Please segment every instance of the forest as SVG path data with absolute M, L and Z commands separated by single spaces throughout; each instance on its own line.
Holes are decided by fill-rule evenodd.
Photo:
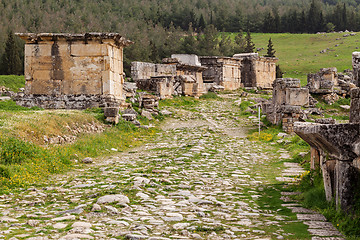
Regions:
M 118 32 L 136 43 L 125 49 L 125 69 L 129 70 L 129 63 L 134 60 L 159 62 L 162 58 L 167 57 L 172 53 L 193 53 L 201 55 L 222 55 L 229 56 L 233 54 L 245 51 L 245 32 L 279 33 L 283 32 L 296 33 L 309 33 L 339 31 L 360 31 L 360 0 L 214 0 L 134 0 L 130 1 L 120 0 L 0 0 L 0 67 L 0 74 L 6 74 L 4 65 L 6 60 L 4 56 L 9 32 L 68 32 L 72 33 L 85 32 Z M 15 42 L 22 62 L 22 43 L 16 37 Z M 235 32 L 239 33 L 234 40 L 225 35 L 218 32 Z M 20 74 L 22 70 L 18 70 L 15 74 Z

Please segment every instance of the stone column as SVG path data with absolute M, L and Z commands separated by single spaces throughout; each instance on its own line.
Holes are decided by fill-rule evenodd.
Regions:
M 327 160 L 326 162 L 325 158 L 321 157 L 320 158 L 321 168 L 323 177 L 324 187 L 326 199 L 328 202 L 332 201 L 335 196 L 336 191 L 335 180 L 335 170 L 336 160 Z
M 360 81 L 359 83 L 360 75 L 360 52 L 353 52 L 352 55 L 352 63 L 353 71 L 355 79 L 355 82 L 356 86 L 360 87 Z
M 354 196 L 354 185 L 356 182 L 356 178 L 357 174 L 354 171 L 354 169 L 351 164 L 351 161 L 342 161 L 340 160 L 336 162 L 335 172 L 336 190 L 336 200 L 335 198 L 337 209 L 339 209 L 340 208 L 345 211 L 349 210 L 352 204 Z
M 314 170 L 320 166 L 320 154 L 319 150 L 313 147 L 311 147 L 311 157 L 310 166 L 312 170 Z

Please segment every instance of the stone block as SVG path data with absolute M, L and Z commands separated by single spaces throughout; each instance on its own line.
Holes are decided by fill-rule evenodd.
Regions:
M 25 44 L 25 57 L 29 57 L 30 56 L 35 57 L 39 57 L 52 56 L 52 44 Z
M 117 107 L 105 107 L 104 110 L 104 116 L 107 117 L 115 117 L 119 115 L 119 108 Z
M 52 75 L 52 71 L 48 70 L 36 70 L 34 71 L 33 71 L 32 75 L 33 79 L 40 80 L 50 80 Z
M 76 57 L 80 57 L 99 56 L 105 56 L 113 52 L 111 51 L 108 52 L 108 50 L 107 45 L 103 44 L 87 44 L 73 43 L 71 46 L 71 55 Z
M 309 102 L 309 89 L 305 88 L 287 88 L 286 91 L 286 104 L 290 105 L 299 106 L 308 106 Z
M 197 55 L 191 54 L 172 54 L 171 57 L 172 58 L 178 59 L 179 62 L 183 64 L 191 65 L 196 66 L 201 66 L 201 64 Z

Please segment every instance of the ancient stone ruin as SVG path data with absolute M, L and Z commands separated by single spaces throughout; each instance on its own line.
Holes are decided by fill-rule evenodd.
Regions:
M 295 123 L 295 132 L 311 146 L 311 168 L 320 168 L 322 172 L 327 201 L 335 200 L 337 207 L 346 211 L 351 209 L 353 203 L 355 190 L 356 192 L 358 188 L 358 181 L 360 166 L 360 110 L 360 89 L 356 88 L 351 91 L 351 100 L 350 123 L 346 124 L 333 124 L 305 123 L 299 122 Z
M 276 77 L 276 58 L 259 57 L 257 53 L 249 53 L 247 54 L 237 54 L 232 57 L 208 56 L 203 56 L 199 57 L 195 55 L 183 54 L 174 54 L 169 58 L 163 59 L 163 64 L 159 64 L 139 62 L 132 62 L 132 78 L 137 84 L 138 88 L 156 93 L 162 98 L 167 98 L 173 95 L 184 95 L 197 97 L 208 91 L 221 90 L 235 90 L 243 87 L 271 89 L 272 84 Z
M 118 109 L 124 101 L 123 92 L 124 75 L 123 72 L 123 48 L 132 42 L 125 39 L 118 33 L 97 33 L 75 34 L 53 33 L 42 33 L 38 34 L 30 33 L 18 33 L 17 35 L 22 39 L 26 41 L 25 48 L 25 91 L 13 97 L 17 104 L 27 107 L 37 106 L 42 108 L 59 109 L 82 109 L 94 107 L 115 107 Z
M 282 123 L 283 130 L 288 133 L 293 133 L 294 123 L 295 122 L 306 117 L 301 107 L 309 105 L 309 90 L 306 88 L 301 88 L 299 79 L 285 78 L 279 78 L 274 81 L 273 86 L 273 95 L 272 99 L 262 105 L 263 111 L 266 115 L 268 120 L 273 124 L 277 125 Z
M 322 68 L 319 72 L 312 74 L 313 73 L 308 74 L 307 79 L 307 88 L 309 88 L 310 93 L 313 94 L 322 95 L 322 98 L 329 104 L 336 102 L 339 98 L 339 96 L 350 96 L 350 90 L 356 87 L 354 82 L 353 71 L 347 70 L 343 73 L 338 73 L 336 68 Z
M 276 66 L 277 58 L 259 57 L 257 53 L 246 53 L 242 54 L 236 54 L 232 57 L 204 56 L 200 56 L 201 65 L 207 67 L 203 74 L 203 78 L 207 89 L 211 88 L 213 84 L 219 85 L 225 88 L 223 90 L 235 90 L 241 87 L 271 89 L 273 81 L 276 79 Z
M 273 83 L 276 78 L 276 64 L 279 59 L 271 57 L 266 57 L 258 56 L 258 53 L 244 53 L 242 54 L 236 54 L 232 57 L 236 58 L 241 59 L 241 69 L 240 67 L 241 75 L 241 80 L 243 87 L 269 89 L 271 89 Z
M 163 59 L 163 64 L 158 64 L 142 62 L 133 62 L 131 66 L 131 71 L 132 79 L 135 81 L 138 88 L 144 90 L 157 94 L 161 99 L 170 98 L 174 95 L 181 95 L 197 97 L 201 96 L 205 91 L 203 83 L 202 72 L 206 69 L 200 65 L 196 55 L 172 55 L 172 57 Z
M 216 85 L 222 86 L 226 90 L 235 90 L 241 87 L 241 60 L 229 57 L 209 56 L 200 56 L 201 65 L 207 68 L 203 74 L 203 80 L 207 90 L 209 90 Z

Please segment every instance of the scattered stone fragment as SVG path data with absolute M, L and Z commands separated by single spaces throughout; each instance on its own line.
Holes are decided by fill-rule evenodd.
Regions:
M 106 195 L 101 197 L 97 200 L 97 204 L 102 204 L 118 202 L 116 203 L 120 204 L 126 204 L 130 203 L 129 198 L 127 196 L 120 194 L 116 194 L 112 195 Z
M 90 164 L 93 163 L 93 159 L 89 157 L 85 157 L 87 158 L 82 159 L 82 162 L 86 164 Z

